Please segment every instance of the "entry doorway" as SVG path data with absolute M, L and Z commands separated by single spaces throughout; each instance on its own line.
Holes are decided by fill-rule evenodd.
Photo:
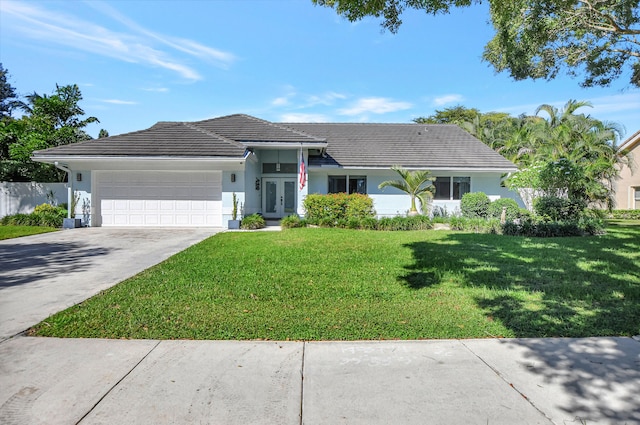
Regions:
M 274 219 L 279 219 L 296 213 L 297 202 L 296 197 L 296 178 L 263 178 L 263 214 L 265 218 Z

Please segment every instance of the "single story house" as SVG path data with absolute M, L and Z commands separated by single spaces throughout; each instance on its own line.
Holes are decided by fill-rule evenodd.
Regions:
M 517 199 L 517 195 L 501 186 L 501 176 L 516 170 L 516 166 L 456 125 L 337 123 L 274 123 L 243 114 L 237 114 L 195 122 L 160 122 L 145 130 L 67 145 L 34 152 L 32 160 L 54 164 L 69 171 L 74 193 L 80 193 L 76 218 L 84 217 L 90 226 L 226 226 L 232 212 L 232 194 L 236 193 L 241 205 L 241 215 L 260 213 L 267 219 L 277 219 L 293 214 L 304 215 L 303 200 L 310 193 L 356 192 L 371 195 L 378 216 L 404 215 L 409 209 L 409 196 L 393 188 L 377 189 L 380 182 L 398 177 L 389 167 L 398 165 L 411 169 L 429 169 L 436 178 L 434 204 L 452 212 L 457 209 L 463 193 L 480 190 L 493 198 L 510 197 Z
M 632 164 L 623 166 L 620 172 L 619 177 L 615 185 L 615 208 L 620 209 L 640 209 L 640 129 L 620 145 L 618 152 L 626 154 L 631 152 L 632 160 Z

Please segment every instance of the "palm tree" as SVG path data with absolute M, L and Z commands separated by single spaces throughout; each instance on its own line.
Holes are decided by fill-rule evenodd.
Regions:
M 379 184 L 380 189 L 390 186 L 398 189 L 408 194 L 411 200 L 411 205 L 409 215 L 414 216 L 418 214 L 416 206 L 416 197 L 420 202 L 420 206 L 421 210 L 432 199 L 434 187 L 431 182 L 436 178 L 431 176 L 431 172 L 427 170 L 407 170 L 399 166 L 394 166 L 390 168 L 397 172 L 402 180 L 391 180 L 385 181 Z

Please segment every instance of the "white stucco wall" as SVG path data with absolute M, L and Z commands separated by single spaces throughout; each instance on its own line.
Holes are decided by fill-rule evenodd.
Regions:
M 378 217 L 404 215 L 410 210 L 410 200 L 408 196 L 399 190 L 389 187 L 382 189 L 378 188 L 379 184 L 386 180 L 394 180 L 398 178 L 397 173 L 390 170 L 369 170 L 329 168 L 325 169 L 313 169 L 310 174 L 309 193 L 328 193 L 328 179 L 329 175 L 344 176 L 360 176 L 365 175 L 367 179 L 367 194 L 373 199 L 376 212 Z M 501 173 L 475 172 L 465 172 L 433 172 L 433 177 L 471 177 L 471 192 L 484 192 L 493 200 L 501 198 L 513 198 L 522 206 L 524 205 L 516 193 L 500 186 L 501 178 Z M 457 213 L 460 208 L 460 200 L 453 200 L 433 200 L 432 205 L 444 208 L 450 213 Z
M 53 203 L 58 204 L 67 203 L 67 183 L 15 182 L 0 182 L 0 217 L 17 214 L 28 214 L 32 212 L 37 205 L 52 202 L 49 195 L 53 194 Z

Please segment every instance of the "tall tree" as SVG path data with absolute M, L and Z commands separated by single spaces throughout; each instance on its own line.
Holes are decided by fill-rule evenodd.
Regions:
M 580 192 L 583 202 L 600 204 L 609 208 L 613 207 L 614 182 L 618 174 L 621 165 L 629 163 L 630 157 L 617 153 L 617 144 L 623 131 L 617 124 L 603 122 L 582 113 L 578 113 L 579 109 L 591 106 L 588 102 L 569 100 L 562 109 L 548 105 L 541 105 L 535 113 L 546 112 L 547 118 L 530 118 L 523 122 L 518 132 L 514 133 L 508 145 L 510 154 L 515 154 L 511 159 L 529 174 L 532 168 L 553 169 L 548 164 L 558 164 L 567 161 L 575 172 L 567 174 L 567 179 L 571 179 L 572 196 L 576 197 Z M 584 178 L 574 178 L 577 174 Z
M 83 118 L 84 110 L 78 106 L 83 97 L 77 85 L 57 86 L 55 92 L 51 95 L 41 95 L 34 93 L 27 97 L 27 102 L 22 106 L 26 114 L 20 119 L 14 120 L 1 129 L 0 137 L 8 147 L 10 168 L 3 167 L 3 172 L 13 174 L 0 176 L 4 179 L 18 181 L 24 180 L 51 181 L 64 181 L 65 173 L 52 166 L 31 161 L 31 156 L 34 151 L 77 142 L 92 139 L 83 129 L 88 125 L 99 120 L 94 117 Z
M 8 81 L 9 74 L 8 70 L 4 69 L 2 63 L 0 63 L 0 120 L 10 117 L 13 110 L 19 108 L 22 104 L 19 100 L 15 90 Z
M 629 70 L 630 85 L 640 86 L 640 0 L 489 0 L 491 21 L 497 34 L 486 45 L 483 56 L 497 71 L 507 71 L 516 80 L 531 78 L 554 79 L 562 70 L 573 76 L 583 71 L 585 75 L 582 85 L 587 87 L 597 85 L 606 86 Z M 396 33 L 402 23 L 401 16 L 405 9 L 423 10 L 430 14 L 446 13 L 455 7 L 465 7 L 482 2 L 479 0 L 312 0 L 315 4 L 331 7 L 351 21 L 356 21 L 368 16 L 383 18 L 382 26 L 392 32 Z

